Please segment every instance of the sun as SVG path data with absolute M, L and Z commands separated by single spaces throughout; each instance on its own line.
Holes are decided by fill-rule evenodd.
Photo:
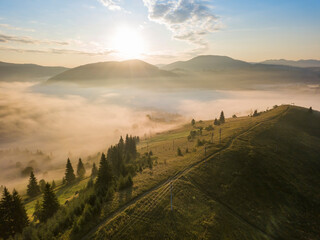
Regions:
M 118 28 L 114 36 L 113 41 L 113 46 L 120 56 L 127 59 L 135 58 L 139 58 L 142 54 L 144 52 L 144 48 L 145 44 L 141 35 L 140 32 L 131 28 L 125 27 L 121 27 L 119 28 Z

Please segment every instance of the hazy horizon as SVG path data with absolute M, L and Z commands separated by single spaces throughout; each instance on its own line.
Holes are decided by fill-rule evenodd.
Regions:
M 61 66 L 72 67 L 95 62 L 131 59 L 140 59 L 153 64 L 166 64 L 181 60 L 187 60 L 198 55 L 218 55 L 227 56 L 249 62 L 259 62 L 270 59 L 286 59 L 290 60 L 309 59 L 320 59 L 320 39 L 319 26 L 320 18 L 317 10 L 320 6 L 319 1 L 313 0 L 303 1 L 282 1 L 254 2 L 247 0 L 240 2 L 234 0 L 226 2 L 221 0 L 213 1 L 195 1 L 191 0 L 177 1 L 137 0 L 132 1 L 124 0 L 119 1 L 111 0 L 84 0 L 73 2 L 57 1 L 48 3 L 39 1 L 27 3 L 16 0 L 1 2 L 0 17 L 0 43 L 1 61 L 16 63 L 31 63 L 48 66 Z M 295 16 L 301 16 L 298 21 Z

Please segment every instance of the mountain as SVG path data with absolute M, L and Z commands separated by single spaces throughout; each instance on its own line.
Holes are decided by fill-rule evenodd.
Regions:
M 305 68 L 313 68 L 320 67 L 320 61 L 318 60 L 300 60 L 296 61 L 281 59 L 277 60 L 268 60 L 261 62 L 262 64 L 279 65 L 289 66 Z
M 69 68 L 61 67 L 54 67 L 42 66 L 34 64 L 16 64 L 12 63 L 0 62 L 0 81 L 25 81 L 34 80 L 40 78 L 44 78 L 53 76 L 61 73 L 68 69 Z
M 172 63 L 159 68 L 155 66 L 139 60 L 129 60 L 120 62 L 114 61 L 95 63 L 84 65 L 68 70 L 49 79 L 46 83 L 68 82 L 85 85 L 96 86 L 104 86 L 127 85 L 133 83 L 140 86 L 173 88 L 171 87 L 186 87 L 190 88 L 199 87 L 203 87 L 213 89 L 228 89 L 251 88 L 258 85 L 263 86 L 267 85 L 299 83 L 308 84 L 318 84 L 320 80 L 319 72 L 315 69 L 286 66 L 281 65 L 253 64 L 223 56 L 199 56 L 186 61 L 181 61 Z
M 167 70 L 182 70 L 199 72 L 218 71 L 238 70 L 243 69 L 248 69 L 252 67 L 252 65 L 246 62 L 238 60 L 235 60 L 229 57 L 223 56 L 207 55 L 203 55 L 205 56 L 199 56 L 187 61 L 180 61 L 172 63 L 162 67 L 162 69 Z
M 48 82 L 66 81 L 73 82 L 93 81 L 98 80 L 107 80 L 112 81 L 112 80 L 140 78 L 144 79 L 149 78 L 170 77 L 175 76 L 175 74 L 164 70 L 161 70 L 157 67 L 153 65 L 147 63 L 140 60 L 128 60 L 126 61 L 118 62 L 116 61 L 102 62 L 84 65 L 68 70 L 49 79 Z
M 318 84 L 320 81 L 319 71 L 314 68 L 303 68 L 280 65 L 273 65 L 258 63 L 249 63 L 244 61 L 236 60 L 226 56 L 206 55 L 204 56 L 199 56 L 186 61 L 180 61 L 172 63 L 162 67 L 162 69 L 172 71 L 183 78 L 183 83 L 191 87 L 201 87 L 219 89 L 233 89 L 259 87 L 272 86 L 282 84 Z

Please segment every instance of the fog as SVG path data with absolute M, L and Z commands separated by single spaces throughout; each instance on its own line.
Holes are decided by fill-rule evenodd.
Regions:
M 183 88 L 177 89 L 160 89 L 154 90 L 131 87 L 108 88 L 104 87 L 83 87 L 72 85 L 45 85 L 34 82 L 0 82 L 0 161 L 1 165 L 0 174 L 0 185 L 24 188 L 28 177 L 22 177 L 21 172 L 26 166 L 31 166 L 35 169 L 38 179 L 45 178 L 46 180 L 61 179 L 64 173 L 64 167 L 67 157 L 71 158 L 74 168 L 79 157 L 86 159 L 88 155 L 94 155 L 98 152 L 105 151 L 109 145 L 116 143 L 121 135 L 130 134 L 142 137 L 149 136 L 155 133 L 174 128 L 189 121 L 193 118 L 200 120 L 212 119 L 219 116 L 221 109 L 225 112 L 226 118 L 236 113 L 238 116 L 251 114 L 255 109 L 264 110 L 276 104 L 294 104 L 307 107 L 311 106 L 315 109 L 320 109 L 319 85 L 296 87 L 291 86 L 277 90 L 269 90 L 274 88 L 270 87 L 263 90 L 225 91 Z

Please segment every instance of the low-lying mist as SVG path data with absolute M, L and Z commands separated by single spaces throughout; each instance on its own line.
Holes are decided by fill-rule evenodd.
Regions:
M 0 82 L 0 161 L 1 165 L 0 174 L 0 185 L 5 185 L 9 187 L 24 188 L 28 178 L 23 172 L 28 167 L 32 167 L 36 172 L 38 179 L 45 178 L 46 180 L 61 179 L 64 173 L 64 166 L 69 156 L 75 168 L 79 156 L 83 159 L 100 151 L 105 151 L 108 146 L 115 143 L 121 135 L 129 134 L 138 135 L 142 138 L 161 131 L 169 130 L 187 122 L 194 118 L 198 120 L 212 119 L 219 116 L 221 109 L 225 112 L 226 118 L 235 114 L 239 116 L 251 114 L 255 109 L 264 110 L 276 104 L 294 104 L 307 107 L 311 106 L 315 109 L 320 109 L 319 86 L 288 87 L 280 90 L 270 90 L 220 91 L 184 88 L 174 89 L 159 89 L 155 90 L 131 87 L 106 88 L 100 87 L 83 87 L 62 84 L 56 85 L 43 85 L 33 82 Z

